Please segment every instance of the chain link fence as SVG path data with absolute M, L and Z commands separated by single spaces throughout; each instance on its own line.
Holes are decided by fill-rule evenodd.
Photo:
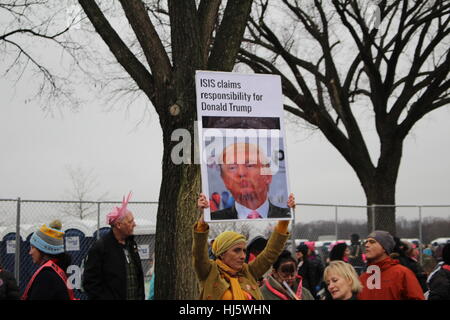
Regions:
M 423 255 L 423 250 L 428 247 L 438 254 L 432 258 L 435 260 L 440 258 L 439 251 L 443 244 L 450 241 L 450 205 L 399 205 L 395 206 L 381 205 L 364 206 L 342 205 L 299 204 L 296 209 L 294 224 L 292 233 L 297 246 L 300 242 L 314 241 L 319 253 L 324 261 L 328 255 L 330 245 L 338 241 L 345 241 L 350 245 L 350 236 L 355 233 L 359 235 L 361 239 L 365 239 L 370 232 L 376 229 L 377 224 L 385 224 L 391 219 L 387 216 L 395 211 L 395 236 L 403 240 L 407 240 L 419 248 L 419 261 L 424 266 L 430 263 L 427 255 Z
M 14 273 L 20 289 L 23 292 L 29 280 L 38 267 L 33 263 L 29 254 L 30 246 L 29 242 L 32 235 L 42 224 L 47 224 L 56 219 L 61 220 L 65 237 L 65 249 L 72 259 L 72 263 L 67 270 L 68 279 L 74 288 L 76 297 L 80 299 L 87 299 L 82 289 L 81 282 L 84 261 L 90 248 L 95 241 L 110 229 L 106 222 L 106 215 L 116 206 L 120 206 L 122 202 L 56 201 L 24 200 L 18 199 L 0 199 L 0 264 L 6 269 Z M 144 272 L 146 287 L 151 277 L 154 256 L 157 206 L 158 202 L 129 202 L 128 209 L 133 212 L 136 224 L 134 232 Z M 20 234 L 20 243 L 16 238 L 16 234 Z
M 22 292 L 37 267 L 32 261 L 28 253 L 30 248 L 29 241 L 32 234 L 43 224 L 47 224 L 56 219 L 61 220 L 65 234 L 65 248 L 72 258 L 72 264 L 68 269 L 69 280 L 75 289 L 76 297 L 82 299 L 86 298 L 81 286 L 81 278 L 83 270 L 83 263 L 89 249 L 96 239 L 109 230 L 105 218 L 114 206 L 120 206 L 121 202 L 106 202 L 52 201 L 11 199 L 0 199 L 0 263 L 6 269 L 14 273 Z M 350 234 L 357 233 L 362 240 L 376 227 L 372 222 L 375 215 L 379 215 L 377 221 L 382 221 L 383 215 L 394 208 L 394 206 L 361 206 L 339 205 L 297 204 L 291 230 L 292 237 L 289 242 L 292 251 L 302 241 L 315 241 L 316 247 L 324 260 L 327 256 L 329 245 L 337 240 L 346 240 L 349 244 Z M 450 204 L 440 206 L 395 206 L 396 225 L 396 236 L 422 246 L 430 244 L 434 248 L 444 241 L 450 240 Z M 147 287 L 150 280 L 154 256 L 157 202 L 130 202 L 128 207 L 134 214 L 136 223 L 135 238 L 138 244 Z M 251 239 L 257 235 L 268 236 L 276 222 L 239 222 L 224 224 L 211 224 L 211 232 L 216 231 L 220 233 L 224 227 L 243 232 Z M 420 249 L 420 262 L 427 263 Z M 16 234 L 20 234 L 20 246 L 16 241 Z

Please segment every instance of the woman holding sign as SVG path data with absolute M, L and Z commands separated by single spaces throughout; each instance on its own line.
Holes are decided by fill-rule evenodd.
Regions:
M 289 235 L 287 231 L 289 220 L 279 221 L 268 242 L 265 248 L 257 258 L 248 264 L 245 263 L 246 251 L 246 238 L 241 234 L 231 231 L 226 231 L 217 236 L 212 247 L 212 251 L 217 258 L 211 261 L 208 256 L 208 240 L 209 226 L 204 220 L 203 213 L 203 209 L 208 208 L 209 204 L 207 198 L 204 194 L 200 194 L 198 201 L 198 207 L 201 212 L 201 215 L 198 221 L 194 226 L 193 243 L 193 257 L 195 270 L 202 287 L 200 297 L 201 300 L 264 300 L 256 280 L 269 270 L 271 266 L 277 259 L 279 255 L 283 250 Z M 288 206 L 293 209 L 295 205 L 294 196 L 291 194 L 288 201 Z

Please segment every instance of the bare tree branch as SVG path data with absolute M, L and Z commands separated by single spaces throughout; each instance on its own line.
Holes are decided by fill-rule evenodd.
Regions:
M 249 22 L 247 35 L 245 39 L 248 48 L 241 50 L 240 60 L 256 72 L 269 72 L 281 75 L 283 92 L 292 102 L 284 105 L 286 110 L 318 127 L 354 169 L 365 191 L 368 203 L 395 203 L 395 186 L 401 159 L 404 139 L 415 123 L 426 114 L 449 103 L 449 84 L 448 77 L 450 65 L 448 45 L 450 32 L 450 1 L 431 2 L 398 0 L 373 2 L 356 0 L 308 1 L 283 0 L 285 11 L 292 20 L 286 19 L 286 26 L 278 23 L 268 23 L 266 18 L 274 7 L 266 6 Z M 373 163 L 353 110 L 356 103 L 370 108 L 373 112 L 380 143 L 378 162 Z M 283 43 L 279 30 L 288 29 L 290 25 L 302 25 L 302 40 L 306 38 L 314 47 L 314 55 L 308 55 L 292 50 L 292 43 Z M 376 221 L 391 230 L 395 231 L 394 215 L 389 215 L 389 222 Z M 350 59 L 342 59 L 339 50 L 345 50 Z M 296 42 L 297 46 L 301 48 L 302 42 Z
M 108 46 L 111 51 L 119 62 L 137 83 L 139 87 L 147 96 L 153 102 L 155 98 L 154 78 L 151 74 L 134 55 L 113 28 L 105 17 L 100 9 L 94 1 L 86 0 L 78 0 L 89 19 L 95 22 L 93 25 L 97 32 L 102 38 Z

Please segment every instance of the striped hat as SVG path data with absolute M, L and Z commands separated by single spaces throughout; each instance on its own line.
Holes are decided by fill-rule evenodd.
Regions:
M 51 222 L 48 228 L 45 224 L 39 228 L 40 229 L 33 234 L 30 241 L 30 244 L 46 254 L 55 255 L 59 254 L 64 252 L 64 242 L 63 238 L 65 233 L 61 231 L 62 225 L 59 220 L 54 220 L 56 221 Z

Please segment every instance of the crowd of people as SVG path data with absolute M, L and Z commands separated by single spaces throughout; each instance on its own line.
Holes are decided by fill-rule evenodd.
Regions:
M 369 234 L 362 244 L 358 235 L 353 233 L 351 245 L 344 243 L 336 243 L 331 250 L 325 264 L 317 254 L 313 242 L 306 242 L 297 246 L 295 258 L 289 251 L 284 250 L 288 235 L 287 231 L 288 221 L 280 219 L 268 241 L 258 238 L 258 250 L 254 250 L 256 240 L 252 240 L 246 248 L 246 238 L 239 233 L 228 231 L 221 234 L 213 241 L 212 249 L 213 259 L 208 255 L 208 225 L 201 216 L 194 228 L 193 256 L 195 269 L 202 288 L 200 299 L 229 300 L 257 300 L 262 299 L 273 300 L 417 300 L 450 299 L 450 279 L 447 266 L 450 261 L 450 243 L 445 246 L 442 253 L 443 260 L 432 274 L 428 276 L 416 259 L 413 246 L 408 242 L 404 242 L 385 231 L 377 230 Z M 209 206 L 206 196 L 201 194 L 198 201 L 198 207 L 202 211 Z M 292 194 L 289 198 L 288 207 L 292 208 L 295 204 Z M 436 290 L 447 292 L 446 296 L 435 294 Z
M 351 235 L 351 244 L 341 243 L 334 244 L 325 260 L 319 256 L 313 242 L 302 243 L 296 247 L 295 254 L 285 249 L 289 235 L 288 228 L 290 220 L 279 220 L 269 239 L 258 236 L 248 242 L 244 235 L 231 231 L 226 231 L 217 236 L 212 243 L 208 241 L 209 225 L 204 221 L 203 210 L 209 207 L 209 199 L 201 193 L 197 201 L 200 217 L 193 228 L 193 243 L 192 252 L 193 266 L 201 286 L 199 299 L 204 300 L 425 300 L 450 300 L 450 243 L 442 247 L 440 258 L 433 270 L 427 273 L 417 259 L 417 247 L 382 230 L 372 231 L 362 243 L 357 234 Z M 133 213 L 127 208 L 130 195 L 106 217 L 111 227 L 110 231 L 94 243 L 88 253 L 83 275 L 83 288 L 90 300 L 145 300 L 144 275 L 136 243 L 133 236 L 135 224 Z M 38 268 L 29 281 L 24 292 L 20 293 L 13 275 L 0 266 L 0 300 L 75 300 L 74 291 L 67 280 L 66 270 L 71 260 L 64 248 L 64 235 L 61 222 L 57 220 L 42 226 L 31 236 L 29 254 Z M 295 199 L 291 193 L 287 205 L 290 209 L 295 207 Z M 154 294 L 152 285 L 150 295 Z

